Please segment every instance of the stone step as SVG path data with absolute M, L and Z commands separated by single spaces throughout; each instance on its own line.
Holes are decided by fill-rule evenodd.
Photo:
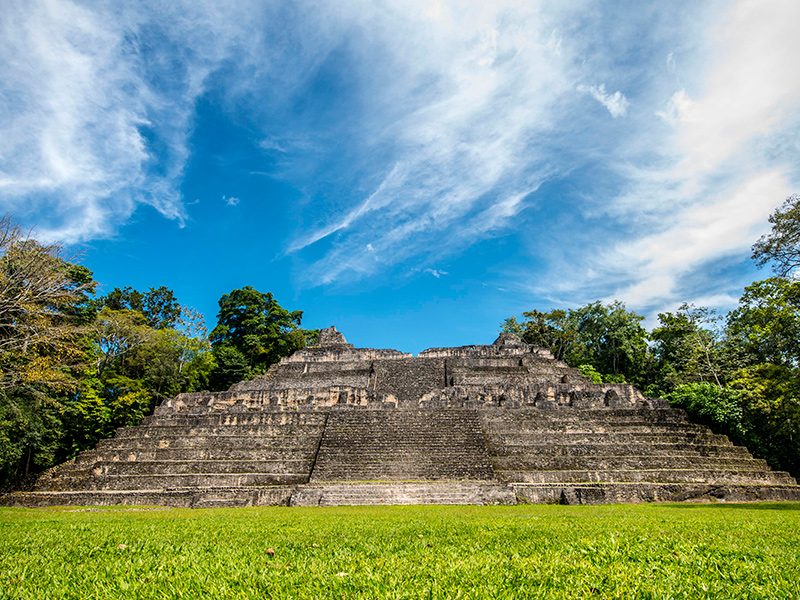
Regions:
M 517 500 L 509 487 L 494 483 L 467 481 L 444 481 L 442 482 L 399 482 L 388 484 L 374 482 L 368 483 L 351 483 L 333 482 L 322 485 L 311 484 L 299 487 L 291 499 L 291 504 L 298 506 L 364 505 L 451 504 L 513 504 Z
M 423 430 L 430 430 L 445 425 L 453 425 L 478 429 L 482 428 L 481 424 L 474 415 L 470 418 L 465 415 L 454 418 L 432 411 L 427 414 L 420 414 L 415 412 L 398 410 L 396 411 L 371 411 L 367 413 L 350 412 L 344 413 L 335 413 L 331 415 L 331 422 L 325 427 L 333 427 L 342 429 L 357 428 L 373 429 L 377 427 L 396 429 L 407 429 L 409 424 L 417 425 Z M 369 413 L 378 412 L 378 416 Z
M 710 429 L 703 425 L 680 423 L 652 424 L 642 423 L 620 424 L 609 424 L 594 422 L 562 424 L 540 424 L 529 422 L 521 424 L 504 423 L 500 425 L 491 425 L 484 428 L 488 435 L 497 436 L 503 436 L 509 434 L 537 433 L 542 434 L 553 434 L 568 433 L 572 434 L 585 433 L 608 433 L 631 434 L 639 433 L 662 434 L 708 434 L 712 433 Z
M 651 408 L 641 408 L 619 409 L 615 408 L 583 409 L 564 407 L 560 407 L 552 409 L 532 408 L 504 409 L 487 407 L 481 411 L 481 418 L 486 422 L 499 422 L 506 421 L 517 422 L 529 420 L 540 421 L 570 421 L 581 422 L 592 421 L 623 422 L 630 421 L 663 422 L 689 422 L 684 410 L 672 408 L 663 409 Z
M 0 506 L 83 506 L 142 505 L 184 507 L 275 505 L 303 505 L 433 503 L 506 504 L 518 501 L 532 503 L 595 504 L 601 503 L 710 501 L 715 502 L 800 501 L 800 486 L 782 485 L 639 483 L 543 484 L 512 484 L 508 487 L 490 484 L 488 488 L 471 488 L 472 493 L 464 497 L 464 492 L 448 492 L 447 488 L 466 485 L 462 482 L 417 484 L 405 483 L 403 492 L 396 484 L 339 484 L 294 486 L 275 486 L 264 488 L 206 488 L 175 490 L 111 490 L 44 492 L 16 492 L 0 497 Z
M 683 469 L 642 469 L 582 470 L 525 471 L 511 470 L 496 470 L 495 472 L 502 481 L 518 483 L 548 483 L 635 482 L 666 483 L 708 483 L 717 484 L 740 483 L 753 484 L 758 483 L 791 485 L 796 483 L 788 473 L 768 470 Z
M 770 466 L 763 460 L 750 458 L 710 457 L 664 455 L 638 455 L 629 454 L 613 456 L 566 456 L 532 454 L 523 456 L 499 456 L 492 459 L 493 467 L 497 470 L 591 470 L 642 469 L 709 469 L 768 470 Z
M 519 427 L 534 428 L 560 428 L 578 426 L 597 426 L 616 427 L 649 426 L 675 427 L 686 426 L 699 426 L 689 421 L 684 417 L 671 419 L 667 418 L 651 419 L 638 417 L 625 419 L 619 418 L 582 418 L 578 416 L 573 416 L 561 418 L 550 418 L 543 415 L 532 416 L 528 415 L 514 419 L 507 416 L 495 418 L 486 417 L 481 420 L 484 428 L 505 430 Z
M 494 473 L 490 465 L 465 465 L 459 468 L 430 464 L 415 465 L 410 469 L 408 465 L 395 463 L 375 463 L 370 465 L 359 465 L 355 468 L 345 465 L 329 466 L 323 470 L 313 472 L 310 480 L 315 482 L 336 480 L 359 481 L 384 480 L 397 481 L 405 481 L 411 479 L 438 480 L 463 477 L 478 480 L 491 480 L 495 479 Z
M 445 409 L 416 407 L 384 408 L 374 409 L 369 407 L 349 406 L 331 410 L 326 413 L 330 417 L 336 416 L 337 420 L 352 417 L 360 421 L 372 419 L 381 420 L 385 419 L 426 418 L 431 418 L 455 420 L 465 417 L 471 419 L 476 416 L 476 408 L 462 408 L 458 407 Z
M 486 438 L 490 446 L 495 447 L 506 445 L 533 445 L 566 443 L 574 445 L 604 443 L 630 444 L 635 443 L 685 443 L 727 445 L 732 445 L 729 439 L 722 435 L 702 433 L 651 433 L 647 432 L 629 433 L 610 432 L 606 433 L 573 433 L 569 432 L 555 433 L 527 433 L 509 432 L 502 435 L 487 432 Z
M 773 485 L 760 483 L 753 485 L 728 483 L 720 485 L 704 483 L 613 483 L 569 484 L 535 484 L 515 483 L 511 486 L 520 502 L 529 503 L 593 504 L 644 502 L 684 502 L 688 501 L 717 502 L 792 501 L 800 501 L 800 486 L 792 485 Z
M 416 430 L 402 427 L 363 426 L 359 427 L 339 427 L 333 426 L 325 429 L 327 435 L 345 438 L 359 436 L 366 436 L 374 438 L 390 438 L 405 439 L 409 438 L 426 439 L 444 439 L 447 435 L 456 433 L 470 437 L 483 437 L 483 429 L 479 428 L 465 427 L 449 425 L 445 426 L 440 425 L 439 428 L 428 428 Z
M 99 461 L 112 462 L 148 461 L 157 460 L 201 460 L 260 461 L 300 460 L 313 461 L 316 451 L 316 445 L 299 448 L 257 448 L 259 449 L 236 447 L 185 448 L 159 448 L 144 450 L 136 450 L 128 448 L 119 450 L 92 450 L 81 453 L 75 461 L 80 464 L 92 464 Z
M 192 448 L 196 449 L 219 448 L 245 448 L 260 449 L 267 448 L 290 449 L 300 449 L 315 447 L 321 435 L 321 431 L 314 434 L 302 437 L 286 436 L 281 438 L 265 436 L 235 435 L 185 436 L 181 435 L 175 436 L 163 435 L 159 437 L 140 437 L 112 438 L 100 441 L 96 447 L 100 450 L 148 450 L 168 448 Z
M 229 506 L 288 505 L 292 494 L 295 490 L 295 486 L 273 486 L 256 488 L 195 488 L 179 490 L 98 490 L 17 492 L 0 497 L 0 505 L 37 507 L 52 506 L 99 506 L 122 505 L 141 505 L 195 508 Z
M 103 477 L 113 475 L 143 475 L 222 474 L 257 473 L 284 474 L 291 474 L 304 473 L 307 478 L 311 471 L 313 464 L 312 460 L 304 459 L 284 459 L 269 461 L 238 461 L 216 460 L 165 460 L 117 462 L 96 462 L 90 467 L 95 477 Z
M 363 460 L 383 460 L 395 458 L 406 461 L 416 458 L 427 461 L 441 461 L 441 456 L 433 453 L 420 452 L 420 448 L 413 445 L 393 446 L 389 443 L 381 444 L 367 444 L 361 445 L 362 440 L 358 440 L 359 445 L 340 446 L 334 447 L 324 447 L 325 453 L 324 460 L 328 460 L 334 457 L 338 460 L 358 461 Z M 438 447 L 443 451 L 447 452 L 448 457 L 458 457 L 468 459 L 475 458 L 475 446 L 466 447 L 441 444 L 431 444 L 425 446 L 429 449 Z
M 92 489 L 107 490 L 127 490 L 197 488 L 218 487 L 256 487 L 306 483 L 308 479 L 308 472 L 286 473 L 232 473 L 228 474 L 210 473 L 182 474 L 130 475 L 111 475 L 89 479 L 82 479 L 74 483 L 83 483 Z
M 164 415 L 152 415 L 144 418 L 141 425 L 150 426 L 207 426 L 240 425 L 254 426 L 259 425 L 286 426 L 299 426 L 323 427 L 326 417 L 324 413 L 309 412 L 299 413 L 252 411 L 253 412 L 189 415 L 172 414 Z
M 129 427 L 118 429 L 114 437 L 119 439 L 173 436 L 207 436 L 230 435 L 285 438 L 319 434 L 323 429 L 315 425 L 302 426 L 285 425 L 228 425 L 206 426 L 162 425 Z
M 594 456 L 642 455 L 667 456 L 685 456 L 696 457 L 709 456 L 732 457 L 751 457 L 746 447 L 729 445 L 688 443 L 590 443 L 576 445 L 563 443 L 527 444 L 489 444 L 490 454 L 495 457 L 533 456 L 537 455 L 548 456 L 573 456 L 577 457 Z
M 478 452 L 483 455 L 482 446 L 475 444 L 456 445 L 441 441 L 427 440 L 416 438 L 411 440 L 407 443 L 401 444 L 383 440 L 372 443 L 367 440 L 355 438 L 351 438 L 338 445 L 322 445 L 319 460 L 327 460 L 334 456 L 349 460 L 358 460 L 363 456 L 372 455 L 386 457 L 402 454 L 410 457 L 428 455 L 438 455 L 438 460 L 443 460 L 447 458 L 468 458 Z
M 49 482 L 60 482 L 66 479 L 85 478 L 92 478 L 95 476 L 93 470 L 94 467 L 93 463 L 80 463 L 76 461 L 61 466 L 59 469 L 52 472 L 46 472 L 41 475 L 37 481 L 37 488 L 47 484 Z
M 374 473 L 377 469 L 400 473 L 404 468 L 411 479 L 424 478 L 426 474 L 432 478 L 440 478 L 442 473 L 451 473 L 459 479 L 470 472 L 481 473 L 481 479 L 492 472 L 491 462 L 487 456 L 477 456 L 464 453 L 450 453 L 445 458 L 432 454 L 421 455 L 411 452 L 378 454 L 368 449 L 360 454 L 352 454 L 329 452 L 323 457 L 319 457 L 314 468 L 315 477 L 331 472 L 350 472 L 348 479 L 357 478 L 367 472 Z
M 344 425 L 351 423 L 374 425 L 378 424 L 401 425 L 408 422 L 418 422 L 422 425 L 438 423 L 471 423 L 477 418 L 476 409 L 438 409 L 422 410 L 400 409 L 378 410 L 354 409 L 352 410 L 332 411 L 328 416 L 338 425 Z
M 442 433 L 446 430 L 455 430 L 474 433 L 480 433 L 484 430 L 479 423 L 471 422 L 440 422 L 429 424 L 403 423 L 335 423 L 326 427 L 326 431 L 334 432 L 340 435 L 347 435 L 351 433 L 374 432 L 399 434 L 406 433 L 420 437 L 425 437 L 437 432 Z

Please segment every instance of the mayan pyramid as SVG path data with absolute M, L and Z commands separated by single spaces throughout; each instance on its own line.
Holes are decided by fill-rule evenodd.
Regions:
M 800 499 L 800 488 L 789 474 L 770 470 L 767 464 L 706 427 L 689 421 L 686 414 L 623 384 L 594 384 L 544 350 L 523 343 L 515 335 L 503 334 L 493 344 L 427 350 L 416 356 L 392 350 L 362 349 L 349 345 L 335 327 L 321 331 L 318 345 L 298 351 L 271 368 L 264 376 L 234 385 L 227 392 L 182 394 L 161 404 L 140 426 L 123 428 L 76 459 L 45 472 L 32 490 L 5 496 L 4 504 L 37 505 L 86 504 L 153 504 L 196 507 L 266 505 L 407 504 L 412 503 L 479 504 L 531 502 L 566 503 L 710 500 L 737 501 Z

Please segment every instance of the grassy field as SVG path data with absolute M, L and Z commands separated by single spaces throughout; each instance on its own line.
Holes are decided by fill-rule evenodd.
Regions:
M 267 508 L 199 510 L 95 509 L 0 509 L 0 598 L 490 598 L 557 597 L 732 598 L 800 598 L 800 504 L 763 505 L 638 505 L 613 506 L 409 507 Z

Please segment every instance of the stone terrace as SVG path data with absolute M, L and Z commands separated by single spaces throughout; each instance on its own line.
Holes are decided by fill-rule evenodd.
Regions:
M 397 351 L 353 348 L 334 327 L 321 331 L 319 345 L 301 350 L 272 367 L 264 376 L 234 385 L 228 392 L 184 394 L 165 402 L 139 426 L 122 429 L 76 459 L 43 473 L 32 491 L 15 492 L 0 499 L 3 503 L 21 505 L 88 504 L 155 504 L 202 507 L 271 504 L 311 505 L 439 503 L 446 504 L 540 502 L 582 503 L 705 500 L 738 501 L 800 499 L 800 488 L 788 474 L 770 470 L 766 463 L 706 427 L 689 422 L 685 414 L 662 401 L 646 398 L 630 385 L 593 384 L 544 350 L 532 347 L 505 333 L 493 345 L 430 349 L 415 357 Z

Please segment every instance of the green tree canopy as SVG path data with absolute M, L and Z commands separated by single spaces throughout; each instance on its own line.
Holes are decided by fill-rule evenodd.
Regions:
M 547 348 L 558 358 L 575 367 L 590 366 L 607 381 L 639 381 L 647 366 L 647 333 L 641 325 L 643 317 L 632 311 L 628 311 L 623 303 L 616 301 L 606 305 L 598 301 L 575 309 L 563 310 L 559 309 L 548 312 L 534 310 L 523 313 L 524 319 L 520 322 L 514 318 L 508 319 L 502 324 L 503 330 L 520 334 L 523 340 L 534 345 Z
M 724 378 L 725 364 L 723 346 L 720 341 L 719 317 L 714 311 L 704 307 L 683 304 L 676 312 L 665 312 L 658 315 L 659 325 L 651 331 L 650 336 L 661 391 L 669 391 L 679 384 L 690 382 L 711 382 L 720 387 Z
M 575 322 L 576 339 L 568 355 L 571 363 L 580 364 L 592 364 L 602 374 L 623 375 L 630 381 L 636 380 L 645 367 L 647 351 L 647 334 L 641 323 L 644 317 L 632 311 L 627 310 L 623 302 L 617 301 L 607 304 L 598 301 L 570 311 L 570 317 Z
M 210 378 L 210 388 L 213 390 L 225 390 L 235 383 L 248 379 L 254 375 L 250 364 L 247 358 L 244 354 L 234 347 L 229 345 L 217 345 L 213 351 L 215 366 Z
M 764 458 L 775 468 L 790 471 L 795 477 L 800 476 L 800 369 L 767 363 L 748 366 L 739 370 L 728 386 L 739 398 L 743 413 L 741 428 L 745 431 L 743 436 L 733 438 L 747 445 L 756 456 Z
M 74 387 L 76 370 L 80 370 L 87 358 L 86 349 L 79 341 L 83 328 L 93 317 L 89 298 L 95 286 L 90 270 L 63 259 L 58 245 L 44 245 L 23 236 L 7 217 L 0 220 L 0 387 L 17 387 L 23 385 L 55 385 L 65 388 Z
M 80 388 L 82 375 L 92 364 L 92 349 L 86 338 L 87 327 L 94 315 L 90 300 L 95 284 L 90 271 L 65 259 L 58 245 L 44 245 L 22 234 L 9 217 L 0 219 L 0 483 L 51 465 L 62 447 L 64 431 L 59 412 L 63 399 L 75 393 Z
M 506 320 L 502 326 L 503 331 L 518 334 L 525 342 L 535 346 L 549 349 L 558 360 L 564 360 L 567 354 L 572 348 L 577 337 L 576 324 L 567 310 L 556 309 L 549 312 L 534 310 L 523 312 L 523 322 L 518 322 L 514 316 Z
M 303 311 L 287 311 L 276 301 L 271 293 L 263 293 L 249 286 L 224 294 L 219 301 L 218 325 L 211 332 L 210 339 L 219 367 L 226 374 L 217 373 L 215 380 L 219 386 L 240 374 L 248 377 L 265 372 L 268 367 L 298 349 L 304 347 L 307 334 L 300 327 Z M 247 366 L 246 372 L 242 367 L 242 361 Z
M 738 359 L 741 364 L 748 365 L 767 363 L 792 367 L 800 367 L 800 282 L 777 277 L 773 277 L 747 286 L 737 308 L 728 315 L 726 332 L 727 342 L 738 355 Z
M 165 286 L 161 286 L 157 288 L 151 288 L 145 292 L 141 292 L 129 286 L 122 288 L 116 288 L 106 295 L 98 299 L 99 306 L 109 308 L 113 310 L 134 310 L 141 313 L 150 327 L 156 329 L 175 328 L 179 323 L 183 309 L 177 300 L 173 291 Z
M 752 257 L 759 266 L 771 264 L 775 273 L 781 277 L 791 277 L 800 266 L 800 195 L 792 195 L 784 201 L 783 205 L 779 208 L 768 218 L 773 227 L 770 233 L 763 236 L 755 243 L 752 249 Z
M 111 435 L 117 426 L 137 424 L 164 397 L 208 387 L 209 376 L 215 365 L 201 321 L 192 310 L 182 309 L 171 291 L 163 287 L 140 293 L 128 287 L 116 290 L 104 298 L 92 299 L 96 284 L 89 270 L 64 258 L 58 245 L 45 245 L 23 235 L 8 218 L 0 220 L 0 487 L 47 467 L 95 444 L 99 438 Z

